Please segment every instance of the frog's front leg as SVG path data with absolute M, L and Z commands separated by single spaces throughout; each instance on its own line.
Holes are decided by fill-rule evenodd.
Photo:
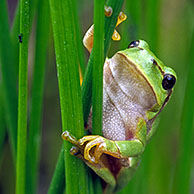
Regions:
M 125 141 L 115 141 L 109 140 L 101 136 L 95 135 L 91 135 L 85 136 L 79 140 L 76 140 L 68 131 L 64 131 L 62 135 L 62 138 L 70 142 L 80 149 L 80 150 L 83 154 L 85 160 L 92 164 L 99 163 L 102 154 L 106 154 L 119 159 L 133 157 L 141 154 L 144 150 L 144 146 L 142 142 L 138 139 L 129 140 Z

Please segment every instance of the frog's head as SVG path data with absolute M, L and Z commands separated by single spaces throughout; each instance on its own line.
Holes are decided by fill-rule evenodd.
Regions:
M 137 91 L 141 94 L 141 91 L 145 93 L 141 95 L 141 102 L 143 99 L 143 103 L 147 103 L 144 97 L 147 99 L 150 98 L 149 106 L 148 111 L 151 112 L 157 112 L 157 116 L 163 108 L 167 102 L 171 94 L 177 78 L 175 73 L 173 69 L 164 65 L 162 61 L 161 61 L 150 51 L 149 46 L 146 42 L 142 40 L 137 40 L 139 41 L 134 41 L 129 44 L 128 48 L 124 50 L 117 53 L 117 58 L 125 63 L 125 68 L 129 69 L 130 73 L 135 74 L 132 79 L 129 77 L 131 83 L 135 83 L 134 92 L 140 85 L 141 89 Z

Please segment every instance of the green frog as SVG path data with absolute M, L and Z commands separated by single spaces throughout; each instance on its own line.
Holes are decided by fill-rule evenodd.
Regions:
M 81 159 L 98 175 L 103 179 L 106 184 L 103 192 L 108 194 L 117 192 L 123 188 L 130 180 L 136 170 L 147 143 L 153 135 L 156 129 L 157 118 L 169 100 L 174 88 L 177 77 L 173 69 L 167 66 L 151 52 L 148 44 L 143 40 L 137 40 L 131 42 L 125 50 L 119 51 L 111 58 L 107 58 L 104 65 L 103 78 L 103 136 L 95 135 L 87 135 L 78 140 L 67 131 L 63 131 L 62 138 L 70 142 L 75 146 L 71 148 L 71 153 Z M 87 49 L 91 52 L 93 44 L 93 25 L 85 35 L 83 42 Z

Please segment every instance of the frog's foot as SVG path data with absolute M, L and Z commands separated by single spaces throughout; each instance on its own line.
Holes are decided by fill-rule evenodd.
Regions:
M 100 158 L 102 155 L 103 154 L 107 154 L 117 158 L 121 158 L 119 151 L 116 145 L 113 141 L 105 139 L 106 138 L 96 135 L 92 135 L 90 136 L 85 136 L 78 141 L 81 146 L 85 145 L 84 152 L 84 156 L 85 160 L 90 161 L 88 162 L 92 164 L 95 163 L 99 163 Z
M 127 16 L 122 12 L 120 12 L 120 13 L 117 20 L 116 27 L 121 23 L 127 19 Z M 119 41 L 121 38 L 120 34 L 118 33 L 116 29 L 115 29 L 113 33 L 112 38 L 114 41 Z
M 88 30 L 85 35 L 83 39 L 83 43 L 86 48 L 90 53 L 93 47 L 93 39 L 94 29 L 94 25 L 92 25 Z M 127 16 L 122 12 L 120 12 L 120 13 L 117 20 L 116 26 L 115 28 L 121 23 L 127 19 Z M 109 7 L 105 6 L 105 14 L 107 17 L 111 17 L 113 11 L 111 7 Z M 119 34 L 115 29 L 114 32 L 112 36 L 112 39 L 115 41 L 119 41 L 121 38 Z
M 118 142 L 117 143 L 114 141 L 109 140 L 101 136 L 97 135 L 91 135 L 85 136 L 78 140 L 72 135 L 67 131 L 64 131 L 62 134 L 62 138 L 68 141 L 77 147 L 73 147 L 70 151 L 71 154 L 85 160 L 86 161 L 91 164 L 96 164 L 100 162 L 100 159 L 103 154 L 107 154 L 116 158 L 127 158 L 121 154 Z

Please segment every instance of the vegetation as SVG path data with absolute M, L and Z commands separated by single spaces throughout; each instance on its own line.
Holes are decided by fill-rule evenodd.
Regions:
M 130 194 L 164 193 L 171 194 L 194 193 L 194 165 L 194 126 L 193 122 L 194 110 L 193 92 L 194 88 L 194 5 L 192 1 L 170 0 L 151 0 L 145 1 L 139 0 L 135 1 L 129 0 L 107 0 L 105 4 L 112 7 L 114 14 L 110 17 L 104 17 L 104 1 L 77 0 L 28 0 L 12 1 L 0 0 L 0 114 L 0 193 L 6 194 L 13 193 L 47 193 L 51 194 L 70 193 L 74 194 L 81 193 L 85 194 L 102 193 L 102 189 L 100 181 L 82 161 L 70 155 L 69 151 L 71 144 L 62 140 L 60 136 L 63 130 L 71 131 L 78 139 L 85 134 L 84 127 L 92 104 L 93 108 L 93 126 L 95 134 L 101 134 L 102 120 L 102 69 L 105 58 L 110 57 L 119 50 L 126 48 L 132 40 L 145 39 L 149 44 L 151 49 L 164 63 L 169 65 L 177 72 L 178 78 L 174 93 L 169 103 L 160 116 L 160 122 L 156 134 L 147 146 L 139 167 L 131 182 L 118 194 L 132 193 Z M 94 48 L 90 57 L 83 47 L 82 40 L 84 34 L 92 23 L 95 23 Z M 118 29 L 121 36 L 121 41 L 115 42 L 111 38 L 118 15 L 121 10 L 128 16 L 127 20 L 120 25 Z M 80 87 L 80 73 L 84 79 Z

